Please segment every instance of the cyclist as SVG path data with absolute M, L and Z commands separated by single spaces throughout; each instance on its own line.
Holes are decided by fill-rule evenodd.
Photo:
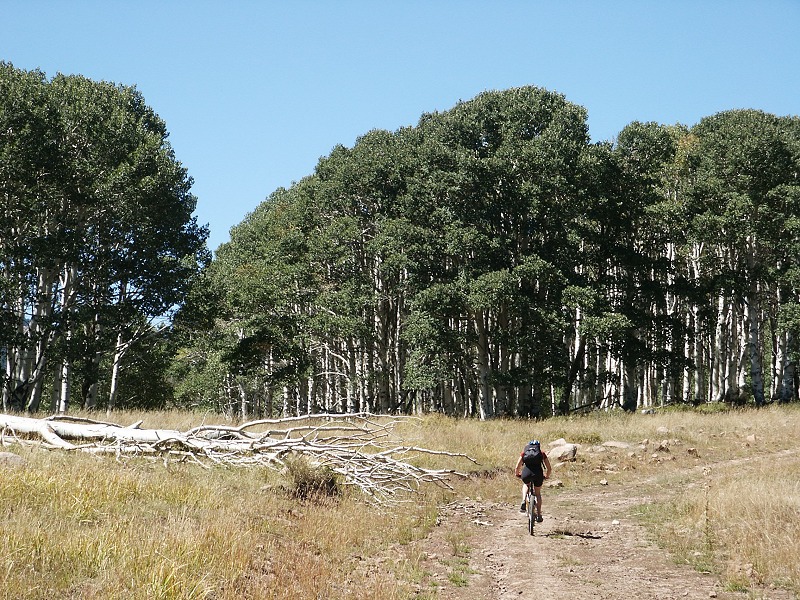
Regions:
M 542 504 L 541 489 L 544 479 L 550 478 L 551 470 L 551 465 L 549 460 L 544 451 L 541 450 L 541 445 L 539 440 L 532 440 L 526 446 L 520 456 L 515 467 L 515 475 L 523 480 L 522 495 L 522 504 L 520 508 L 520 512 L 525 512 L 525 499 L 528 483 L 533 482 L 537 513 L 536 518 L 537 522 L 542 522 L 542 515 L 541 510 Z M 531 457 L 526 460 L 526 454 Z

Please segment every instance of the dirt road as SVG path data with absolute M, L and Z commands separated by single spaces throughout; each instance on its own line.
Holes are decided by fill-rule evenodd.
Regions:
M 519 506 L 464 500 L 453 502 L 443 512 L 440 524 L 425 542 L 425 568 L 431 575 L 420 587 L 420 596 L 427 597 L 431 588 L 438 590 L 436 597 L 445 600 L 506 600 L 528 598 L 563 600 L 638 599 L 642 600 L 699 599 L 741 600 L 754 597 L 766 600 L 791 600 L 791 594 L 782 590 L 751 590 L 751 595 L 722 590 L 716 575 L 699 573 L 690 566 L 676 564 L 670 554 L 656 545 L 636 519 L 633 511 L 650 500 L 644 486 L 633 489 L 611 486 L 598 486 L 593 489 L 544 491 L 545 521 L 537 526 L 533 538 L 527 534 L 525 516 L 518 511 Z

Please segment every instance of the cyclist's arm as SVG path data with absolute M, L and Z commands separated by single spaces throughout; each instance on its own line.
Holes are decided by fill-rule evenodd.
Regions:
M 543 456 L 544 460 L 543 460 L 545 467 L 545 475 L 544 473 L 545 478 L 549 478 L 551 473 L 551 465 L 549 459 L 546 455 Z
M 516 477 L 520 477 L 522 468 L 523 462 L 522 456 L 520 456 L 518 460 L 514 470 L 515 474 Z

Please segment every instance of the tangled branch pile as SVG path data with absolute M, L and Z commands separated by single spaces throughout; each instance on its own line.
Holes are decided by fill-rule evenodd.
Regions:
M 141 429 L 141 421 L 126 427 L 115 424 L 68 416 L 55 416 L 39 419 L 1 414 L 0 419 L 0 443 L 39 444 L 49 448 L 120 456 L 137 456 L 158 457 L 166 462 L 192 460 L 204 466 L 219 465 L 238 467 L 261 466 L 282 472 L 291 458 L 302 457 L 312 465 L 328 469 L 342 478 L 343 484 L 357 487 L 379 504 L 399 499 L 401 493 L 416 490 L 423 482 L 449 488 L 449 476 L 466 476 L 454 470 L 424 468 L 409 462 L 413 457 L 424 454 L 449 456 L 476 462 L 466 455 L 392 443 L 392 430 L 400 420 L 364 413 L 344 415 L 321 414 L 282 419 L 256 420 L 238 426 L 204 425 L 185 431 L 162 429 Z

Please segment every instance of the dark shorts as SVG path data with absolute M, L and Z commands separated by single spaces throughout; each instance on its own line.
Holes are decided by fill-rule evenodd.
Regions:
M 523 483 L 527 484 L 533 482 L 534 487 L 541 487 L 543 483 L 544 479 L 544 473 L 531 471 L 528 467 L 523 465 L 521 476 Z

